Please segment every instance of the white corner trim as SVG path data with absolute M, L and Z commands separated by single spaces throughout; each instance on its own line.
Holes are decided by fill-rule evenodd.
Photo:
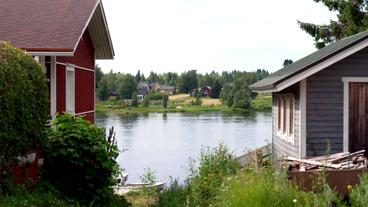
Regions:
M 280 91 L 316 73 L 339 61 L 363 49 L 367 47 L 368 47 L 368 39 L 365 40 L 341 52 L 322 62 L 308 69 L 293 77 L 287 79 L 276 86 L 276 91 Z
M 344 90 L 344 98 L 343 105 L 344 109 L 343 116 L 343 150 L 344 152 L 348 152 L 349 150 L 349 83 L 354 82 L 368 82 L 368 77 L 342 77 L 343 86 Z
M 57 88 L 56 79 L 56 58 L 57 57 L 53 56 L 51 58 L 51 62 L 50 79 L 50 98 L 51 106 L 50 111 L 52 115 L 56 113 L 56 95 L 57 91 L 56 86 Z
M 299 128 L 300 126 L 299 135 L 299 157 L 302 158 L 306 157 L 306 112 L 307 88 L 307 81 L 306 79 L 302 79 L 304 80 L 300 81 L 300 91 L 299 110 L 299 114 L 300 112 L 299 119 Z

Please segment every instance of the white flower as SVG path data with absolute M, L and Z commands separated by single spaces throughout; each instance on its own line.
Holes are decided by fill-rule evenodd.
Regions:
M 297 203 L 297 200 L 295 199 L 293 199 L 293 203 Z

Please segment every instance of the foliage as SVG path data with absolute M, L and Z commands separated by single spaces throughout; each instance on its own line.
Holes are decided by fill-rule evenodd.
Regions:
M 151 96 L 148 95 L 144 96 L 143 105 L 144 107 L 148 107 L 150 104 L 150 97 Z
M 138 97 L 137 92 L 135 92 L 132 94 L 132 98 L 130 99 L 132 99 L 131 106 L 134 107 L 138 107 Z
M 283 65 L 284 67 L 289 65 L 293 63 L 293 60 L 289 59 L 285 59 L 283 63 Z
M 150 100 L 162 100 L 163 96 L 163 94 L 159 92 L 155 91 L 157 90 L 151 89 L 149 92 L 149 96 Z
M 0 150 L 1 154 L 0 159 L 0 168 L 1 170 L 0 177 L 4 177 L 8 170 L 9 164 L 13 162 L 16 156 L 24 153 L 25 151 L 41 147 L 41 145 L 44 141 L 46 136 L 45 132 L 47 128 L 47 122 L 49 117 L 48 112 L 48 91 L 45 76 L 42 71 L 41 67 L 31 56 L 26 54 L 22 51 L 13 47 L 7 43 L 0 41 L 0 141 L 1 139 Z
M 189 193 L 189 187 L 186 185 L 180 185 L 178 181 L 179 180 L 173 180 L 169 185 L 169 187 L 162 190 L 160 194 L 159 200 L 155 206 L 158 207 L 181 207 L 186 206 Z
M 124 75 L 120 75 L 118 82 L 119 81 L 117 88 L 118 93 L 120 98 L 123 99 L 129 99 L 132 97 L 133 93 L 137 91 L 137 82 L 136 84 L 135 79 L 132 75 L 128 74 L 122 74 Z
M 233 103 L 232 107 L 235 108 L 241 108 L 245 109 L 250 108 L 251 97 L 251 93 L 249 89 L 245 88 L 243 89 L 239 89 L 241 90 L 236 91 L 235 95 L 233 99 Z
M 145 168 L 144 171 L 145 173 L 144 174 L 140 176 L 141 182 L 145 184 L 150 184 L 148 185 L 154 184 L 156 180 L 155 173 L 154 171 L 149 168 Z
M 135 79 L 136 83 L 140 83 L 141 81 L 141 77 L 142 79 L 140 72 L 140 71 L 139 69 L 136 75 L 135 74 Z
M 177 87 L 180 93 L 188 93 L 193 89 L 199 88 L 198 87 L 198 83 L 197 74 L 196 70 L 189 70 L 191 71 L 183 72 L 181 75 L 178 80 Z
M 367 206 L 368 200 L 368 175 L 366 174 L 365 174 L 361 177 L 361 181 L 360 184 L 354 187 L 351 192 L 349 196 L 350 203 L 352 207 L 363 207 Z
M 215 85 L 210 86 L 212 87 L 211 94 L 211 98 L 219 98 L 220 96 L 220 92 L 222 87 L 219 82 L 219 80 L 216 80 L 214 84 Z
M 235 158 L 229 151 L 230 150 L 221 143 L 219 146 L 212 149 L 208 148 L 202 149 L 202 150 L 198 159 L 199 163 L 198 169 L 194 169 L 194 163 L 191 164 L 190 189 L 190 195 L 193 206 L 209 206 L 213 202 L 216 195 L 220 188 L 223 181 L 226 177 L 231 176 L 235 174 L 238 168 L 238 164 L 236 163 Z
M 30 206 L 35 207 L 44 207 L 48 206 L 59 207 L 66 207 L 73 206 L 68 202 L 63 199 L 60 193 L 49 187 L 52 187 L 48 184 L 44 185 L 45 184 L 38 184 L 34 190 L 27 190 L 24 186 L 20 185 L 14 188 L 14 193 L 4 196 L 0 196 L 0 206 L 5 207 L 26 207 Z
M 149 83 L 153 83 L 156 82 L 161 83 L 162 81 L 161 77 L 156 73 L 152 71 L 151 71 L 149 76 L 148 76 L 147 80 Z
M 93 203 L 97 205 L 107 204 L 113 200 L 113 195 L 111 186 L 115 184 L 112 178 L 119 172 L 119 168 L 116 159 L 119 153 L 114 136 L 116 136 L 111 129 L 109 135 L 106 139 L 104 129 L 96 127 L 80 117 L 75 118 L 69 114 L 63 115 L 58 115 L 53 122 L 53 127 L 50 136 L 49 144 L 45 153 L 44 177 L 58 189 L 70 198 L 78 200 L 83 204 Z
M 96 83 L 95 88 L 97 89 L 99 85 L 99 83 L 101 80 L 104 74 L 101 69 L 97 64 L 95 67 L 95 85 Z
M 339 40 L 345 37 L 364 31 L 368 28 L 368 9 L 367 5 L 368 1 L 366 0 L 313 0 L 318 3 L 322 2 L 329 10 L 335 12 L 337 15 L 337 21 L 331 20 L 329 24 L 325 24 L 321 25 L 317 24 L 302 22 L 298 21 L 300 28 L 306 32 L 314 38 L 316 48 L 320 49 L 334 41 Z
M 251 108 L 255 110 L 260 111 L 271 110 L 272 108 L 272 95 L 270 94 L 258 94 L 256 98 L 251 101 Z
M 168 104 L 169 96 L 166 94 L 163 95 L 162 104 L 165 109 L 166 109 Z
M 229 177 L 224 183 L 223 189 L 217 198 L 217 202 L 215 206 L 228 207 L 265 206 L 286 207 L 293 206 L 304 207 L 325 206 L 323 207 L 332 206 L 342 206 L 342 201 L 327 185 L 323 177 L 320 177 L 322 183 L 324 183 L 324 189 L 316 193 L 310 192 L 303 192 L 287 181 L 286 174 L 284 171 L 279 171 L 272 168 L 263 168 L 256 170 L 253 168 L 247 168 L 238 172 L 237 176 Z
M 33 189 L 26 189 L 23 185 L 19 185 L 14 188 L 14 193 L 2 196 L 0 196 L 0 206 L 5 207 L 58 207 L 80 207 L 82 203 L 65 198 L 62 192 L 57 190 L 49 183 L 44 181 L 40 181 Z M 112 195 L 112 199 L 110 203 L 106 203 L 102 206 L 107 207 L 126 207 L 131 206 L 122 196 Z

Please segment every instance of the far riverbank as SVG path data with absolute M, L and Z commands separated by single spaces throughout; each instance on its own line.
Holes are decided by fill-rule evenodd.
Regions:
M 194 99 L 184 94 L 180 94 L 178 95 L 170 96 L 168 106 L 167 108 L 164 108 L 161 103 L 161 101 L 152 101 L 148 107 L 144 107 L 141 103 L 138 107 L 132 107 L 128 104 L 121 101 L 105 101 L 96 103 L 96 111 L 107 112 L 116 112 L 122 114 L 147 113 L 166 113 L 175 112 L 194 113 L 217 112 L 237 112 L 242 113 L 258 111 L 270 111 L 272 104 L 272 95 L 259 95 L 251 101 L 251 107 L 248 109 L 234 109 L 229 107 L 225 105 L 218 99 L 205 98 L 201 98 L 202 105 L 193 105 L 192 103 Z

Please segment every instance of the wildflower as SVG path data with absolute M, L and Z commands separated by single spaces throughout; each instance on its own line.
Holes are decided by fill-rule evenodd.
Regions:
M 350 185 L 347 185 L 346 187 L 349 192 L 352 191 L 353 188 L 352 185 L 348 184 Z
M 297 203 L 297 200 L 295 199 L 293 199 L 293 203 Z

